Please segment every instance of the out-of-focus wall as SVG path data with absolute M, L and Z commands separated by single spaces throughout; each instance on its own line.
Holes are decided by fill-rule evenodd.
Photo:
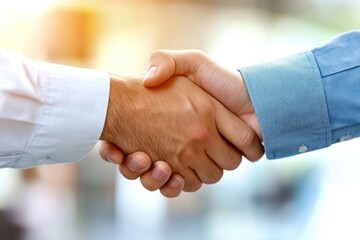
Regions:
M 147 193 L 138 181 L 130 182 L 120 177 L 115 201 L 115 184 L 116 168 L 99 160 L 96 147 L 82 163 L 39 168 L 28 171 L 0 170 L 2 186 L 0 192 L 0 236 L 9 236 L 2 232 L 11 228 L 16 235 L 22 233 L 25 239 L 47 240 L 64 239 L 114 239 L 118 233 L 118 239 L 172 239 L 215 239 L 328 239 L 332 236 L 345 237 L 341 233 L 348 232 L 348 238 L 359 235 L 354 225 L 341 220 L 350 219 L 355 223 L 360 213 L 355 201 L 346 201 L 346 199 L 358 199 L 357 187 L 360 182 L 355 171 L 359 167 L 356 160 L 360 155 L 356 150 L 357 140 L 325 150 L 289 159 L 270 161 L 263 159 L 254 165 L 244 161 L 238 170 L 226 173 L 221 182 L 213 186 L 206 186 L 197 193 L 183 194 L 178 199 L 166 200 L 158 193 Z M 345 1 L 245 0 L 158 0 L 154 1 L 138 0 L 0 0 L 0 47 L 19 52 L 33 59 L 96 69 L 126 75 L 146 70 L 149 55 L 156 49 L 201 49 L 225 66 L 234 69 L 238 67 L 270 60 L 315 47 L 337 34 L 360 26 L 360 0 Z M 338 222 L 336 215 L 343 217 Z

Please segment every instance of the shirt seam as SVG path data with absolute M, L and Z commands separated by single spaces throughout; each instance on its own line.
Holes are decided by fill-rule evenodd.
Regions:
M 325 132 L 325 146 L 330 146 L 331 144 L 331 128 L 329 110 L 327 104 L 326 92 L 325 92 L 323 80 L 320 69 L 315 57 L 312 52 L 305 52 L 305 54 L 309 62 L 312 67 L 312 71 L 314 78 L 314 80 L 319 79 L 320 81 L 321 86 L 321 90 L 317 88 L 317 93 L 319 103 L 324 106 L 326 110 L 325 113 L 322 109 L 322 106 L 320 106 L 320 110 L 322 115 L 323 115 L 321 119 L 322 125 L 326 127 L 324 128 Z M 321 96 L 325 97 L 324 98 L 324 101 L 323 101 Z

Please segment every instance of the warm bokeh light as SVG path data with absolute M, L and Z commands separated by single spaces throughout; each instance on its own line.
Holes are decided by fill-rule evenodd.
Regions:
M 32 15 L 32 16 L 40 14 L 44 12 L 55 4 L 59 2 L 58 0 L 35 0 L 31 1 L 21 0 L 1 0 L 0 3 L 1 7 L 0 12 L 1 12 L 1 16 L 9 15 L 13 14 Z
M 360 178 L 358 173 L 360 153 L 358 149 L 359 139 L 314 153 L 276 161 L 262 160 L 255 164 L 244 161 L 238 170 L 226 173 L 218 185 L 204 187 L 199 193 L 185 194 L 176 199 L 166 200 L 158 193 L 147 193 L 138 181 L 128 182 L 119 176 L 115 167 L 100 161 L 96 149 L 82 163 L 38 168 L 24 171 L 12 170 L 0 170 L 0 221 L 0 238 L 15 240 L 19 239 L 32 240 L 122 239 L 129 240 L 195 240 L 274 239 L 278 240 L 297 239 L 360 239 L 360 232 L 357 227 L 360 210 L 358 206 Z M 225 66 L 232 69 L 271 60 L 315 47 L 337 34 L 360 26 L 360 0 L 307 0 L 303 1 L 289 0 L 195 0 L 191 1 L 169 0 L 0 0 L 0 47 L 21 53 L 33 59 L 102 70 L 123 75 L 136 73 L 146 69 L 149 55 L 156 49 L 201 49 Z M 15 232 L 23 234 L 23 238 L 3 238 Z

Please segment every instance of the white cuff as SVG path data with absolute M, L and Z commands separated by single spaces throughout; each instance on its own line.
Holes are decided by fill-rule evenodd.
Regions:
M 19 159 L 14 167 L 19 168 L 30 167 L 47 164 L 70 162 L 81 160 L 96 144 L 102 132 L 106 116 L 109 94 L 110 81 L 107 73 L 66 66 L 38 62 L 34 64 L 44 101 L 44 106 L 40 122 L 34 136 L 24 157 Z

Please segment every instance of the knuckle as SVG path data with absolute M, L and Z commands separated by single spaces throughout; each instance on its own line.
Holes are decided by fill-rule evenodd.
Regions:
M 156 50 L 151 53 L 151 57 L 150 58 L 152 59 L 160 57 L 165 56 L 167 55 L 165 51 L 163 50 Z
M 202 181 L 206 184 L 212 184 L 216 183 L 220 181 L 223 175 L 223 170 L 219 168 L 214 169 L 210 169 L 209 167 L 208 172 L 209 179 L 205 180 L 207 181 Z
M 238 159 L 230 159 L 228 162 L 228 166 L 227 164 L 226 170 L 232 171 L 233 170 L 234 170 L 239 167 L 240 163 L 241 164 L 242 159 L 241 157 Z
M 206 55 L 203 51 L 196 49 L 195 50 L 191 50 L 191 52 L 193 56 L 193 57 L 200 58 L 204 58 Z
M 176 66 L 175 65 L 174 61 L 169 52 L 165 50 L 157 50 L 153 52 L 150 57 L 151 61 L 157 62 L 160 63 L 166 63 L 166 65 L 168 65 L 172 67 Z
M 201 115 L 209 116 L 213 116 L 215 113 L 216 107 L 215 109 L 214 103 L 207 98 L 203 97 L 198 97 L 197 99 L 196 97 L 195 103 L 196 107 Z
M 245 128 L 240 131 L 240 132 L 237 143 L 238 143 L 239 147 L 243 147 L 243 148 L 247 147 L 251 145 L 255 142 L 256 138 L 256 135 L 254 131 L 248 128 Z
M 258 151 L 253 152 L 254 155 L 247 155 L 246 158 L 251 162 L 255 162 L 262 158 L 263 154 L 264 156 L 264 152 L 263 148 L 259 148 Z
M 187 181 L 186 183 L 183 190 L 185 192 L 194 192 L 200 189 L 202 185 L 202 183 L 198 181 L 193 181 L 188 183 Z
M 191 132 L 192 135 L 191 136 L 193 142 L 202 142 L 210 138 L 211 137 L 211 133 L 207 126 L 197 126 L 193 128 Z
M 187 163 L 191 163 L 194 158 L 196 158 L 196 154 L 195 150 L 191 147 L 186 147 L 180 152 L 179 157 L 179 163 L 184 163 L 182 164 L 178 164 L 181 165 L 180 168 L 180 169 L 185 167 L 183 165 Z
M 194 192 L 201 188 L 202 184 L 202 183 L 200 180 L 193 171 L 194 170 L 188 169 L 187 169 L 180 173 L 180 175 L 183 175 L 187 173 L 187 177 L 185 177 L 185 184 L 183 190 L 185 192 Z

